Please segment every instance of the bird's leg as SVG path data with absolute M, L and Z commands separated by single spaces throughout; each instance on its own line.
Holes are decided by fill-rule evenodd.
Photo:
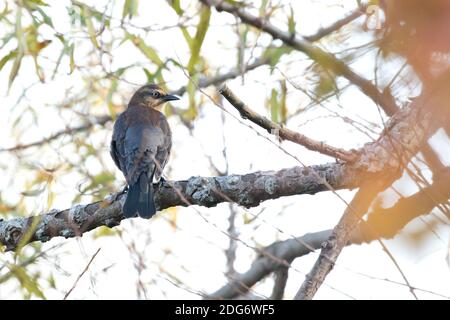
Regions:
M 112 203 L 118 200 L 119 198 L 119 197 L 128 192 L 129 188 L 127 184 L 123 189 L 123 190 L 117 193 L 112 197 L 111 202 Z
M 166 183 L 166 179 L 165 178 L 161 176 L 158 182 L 158 188 L 160 188 Z
M 127 193 L 129 189 L 129 187 L 127 184 L 119 194 L 121 195 Z

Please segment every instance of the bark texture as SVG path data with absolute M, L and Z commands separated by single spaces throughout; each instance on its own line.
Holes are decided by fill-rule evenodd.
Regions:
M 195 205 L 211 207 L 223 202 L 234 202 L 245 207 L 254 207 L 266 200 L 279 198 L 285 196 L 304 194 L 314 194 L 328 189 L 323 183 L 325 181 L 336 189 L 353 188 L 359 184 L 358 177 L 353 171 L 341 164 L 332 163 L 308 167 L 295 167 L 278 171 L 258 172 L 242 175 L 233 175 L 217 177 L 192 177 L 188 180 L 172 182 L 168 181 L 160 185 L 155 185 L 155 200 L 157 208 L 161 210 L 169 207 Z M 0 221 L 0 243 L 6 246 L 6 250 L 13 250 L 32 241 L 47 241 L 54 237 L 62 236 L 66 238 L 80 236 L 84 233 L 100 226 L 115 227 L 123 219 L 122 208 L 126 195 L 115 195 L 105 200 L 83 205 L 76 205 L 69 209 L 63 210 L 54 210 L 42 215 Z

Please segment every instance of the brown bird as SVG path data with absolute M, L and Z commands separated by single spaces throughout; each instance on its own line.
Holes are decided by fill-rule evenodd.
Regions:
M 159 181 L 170 154 L 172 144 L 170 127 L 165 116 L 159 111 L 162 105 L 168 101 L 179 100 L 176 96 L 167 94 L 162 88 L 154 84 L 150 84 L 142 87 L 135 92 L 130 101 L 126 110 L 119 115 L 115 123 L 110 149 L 110 153 L 115 163 L 124 175 L 128 185 L 128 194 L 123 209 L 123 213 L 126 218 L 133 217 L 138 213 L 141 218 L 151 218 L 156 212 L 153 189 L 153 180 Z

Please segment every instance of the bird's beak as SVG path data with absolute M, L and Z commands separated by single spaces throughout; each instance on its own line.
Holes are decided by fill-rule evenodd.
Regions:
M 177 96 L 173 95 L 166 95 L 162 97 L 162 100 L 166 102 L 170 101 L 179 100 L 179 98 Z

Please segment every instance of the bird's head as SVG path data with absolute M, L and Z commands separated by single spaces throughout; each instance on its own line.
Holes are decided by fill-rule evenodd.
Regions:
M 140 88 L 135 92 L 130 101 L 130 105 L 133 104 L 139 104 L 156 109 L 158 109 L 166 102 L 175 100 L 179 100 L 179 98 L 173 95 L 168 94 L 159 86 L 155 84 L 148 84 L 150 85 L 145 85 Z

